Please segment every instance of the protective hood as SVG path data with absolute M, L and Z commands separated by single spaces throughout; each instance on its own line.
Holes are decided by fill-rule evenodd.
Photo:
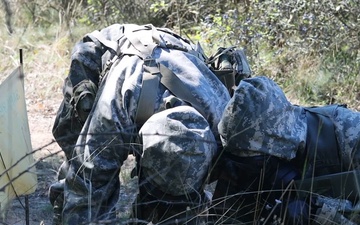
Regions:
M 306 137 L 306 131 L 307 127 L 305 114 L 303 108 L 291 104 L 287 99 L 280 87 L 273 81 L 266 77 L 254 77 L 242 80 L 237 87 L 233 96 L 227 105 L 218 127 L 221 137 L 223 145 L 227 151 L 239 156 L 245 156 L 252 153 L 264 153 L 283 158 L 290 159 L 294 158 L 299 148 L 304 148 Z

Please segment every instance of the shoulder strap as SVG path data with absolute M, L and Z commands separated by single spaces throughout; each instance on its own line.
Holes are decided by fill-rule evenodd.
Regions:
M 138 125 L 144 124 L 148 118 L 152 116 L 154 112 L 154 108 L 156 100 L 158 87 L 160 78 L 159 70 L 156 64 L 155 60 L 144 60 L 144 69 L 142 83 L 142 87 L 139 99 L 138 104 L 135 120 Z
M 142 88 L 139 99 L 136 117 L 135 118 L 136 124 L 142 125 L 149 117 L 153 115 L 155 106 L 159 83 L 160 82 L 176 96 L 189 103 L 201 113 L 205 115 L 196 99 L 191 94 L 191 92 L 177 76 L 169 69 L 163 65 L 155 62 L 157 61 L 152 56 L 153 52 L 156 47 L 176 49 L 188 52 L 190 50 L 164 42 L 161 38 L 158 29 L 151 25 L 145 25 L 144 27 L 136 30 L 125 30 L 125 36 L 130 42 L 134 48 L 138 50 L 138 56 L 144 60 L 144 68 L 142 84 Z M 136 31 L 140 30 L 145 29 L 151 30 L 151 36 L 149 35 L 150 40 L 147 40 L 147 43 L 143 43 L 136 35 Z M 167 30 L 161 29 L 161 31 L 171 34 L 178 38 L 173 32 Z
M 176 96 L 189 103 L 202 114 L 205 115 L 196 99 L 191 95 L 191 91 L 184 84 L 172 71 L 163 65 L 156 63 L 156 60 L 152 57 L 154 49 L 158 47 L 164 48 L 175 49 L 185 51 L 200 57 L 201 53 L 191 49 L 187 49 L 180 46 L 173 45 L 162 40 L 158 31 L 165 32 L 185 41 L 187 44 L 189 41 L 167 29 L 157 28 L 150 24 L 149 25 L 124 27 L 124 35 L 119 38 L 125 37 L 137 51 L 125 52 L 119 52 L 118 42 L 107 40 L 98 30 L 89 35 L 90 38 L 95 38 L 105 46 L 117 53 L 112 59 L 108 61 L 100 76 L 101 81 L 107 73 L 113 63 L 118 59 L 120 55 L 127 54 L 132 54 L 137 56 L 144 60 L 142 87 L 138 103 L 137 114 L 136 112 L 135 121 L 138 125 L 142 125 L 149 117 L 153 115 L 157 96 L 158 88 L 160 82 Z M 147 36 L 145 40 L 140 40 L 137 35 L 136 32 L 142 30 L 147 30 L 151 31 L 151 35 Z
M 135 118 L 135 122 L 140 126 L 145 123 L 148 118 L 154 114 L 154 110 L 156 101 L 157 93 L 160 77 L 160 72 L 157 64 L 155 60 L 152 56 L 153 52 L 155 48 L 161 45 L 160 37 L 155 27 L 151 25 L 147 25 L 149 26 L 144 26 L 140 29 L 134 30 L 128 29 L 127 31 L 125 28 L 125 36 L 135 49 L 138 51 L 137 55 L 144 60 L 142 86 L 138 102 L 138 105 Z M 147 37 L 152 39 L 147 41 L 146 46 L 136 35 L 136 31 L 140 30 L 145 29 L 151 30 L 151 36 Z
M 205 113 L 202 108 L 200 103 L 197 100 L 191 93 L 192 91 L 187 87 L 184 84 L 175 73 L 162 64 L 159 64 L 160 72 L 162 76 L 161 77 L 160 82 L 177 97 L 181 99 L 186 102 L 190 103 L 197 111 L 203 115 L 205 115 Z
M 129 29 L 125 28 L 124 34 L 127 39 L 131 44 L 138 52 L 138 56 L 143 59 L 148 59 L 152 58 L 152 54 L 155 48 L 159 46 L 164 47 L 165 45 L 161 39 L 159 33 L 156 28 L 152 25 L 147 25 L 143 26 L 135 27 L 138 29 Z M 147 40 L 144 41 L 147 43 L 144 43 L 140 40 L 136 34 L 136 32 L 142 30 L 151 30 L 151 36 L 146 36 Z

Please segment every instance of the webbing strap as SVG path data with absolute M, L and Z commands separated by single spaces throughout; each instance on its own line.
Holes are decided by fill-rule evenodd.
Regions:
M 146 43 L 142 43 L 140 39 L 135 35 L 136 31 L 137 30 L 125 30 L 125 36 L 135 49 L 140 53 L 137 55 L 143 59 L 150 59 L 155 48 L 160 45 L 160 38 L 159 34 L 154 26 L 150 26 L 152 32 L 151 39 Z
M 156 62 L 152 57 L 153 52 L 155 48 L 159 45 L 160 41 L 160 37 L 154 26 L 148 26 L 144 29 L 151 29 L 152 31 L 151 40 L 146 40 L 148 41 L 146 44 L 141 42 L 141 41 L 135 34 L 136 30 L 125 30 L 125 36 L 132 45 L 138 52 L 137 55 L 144 60 L 142 86 L 138 102 L 138 105 L 135 118 L 135 122 L 139 125 L 144 124 L 149 117 L 153 115 L 156 101 L 158 87 L 160 78 L 159 77 L 159 69 Z
M 97 30 L 87 35 L 92 39 L 94 38 L 96 39 L 105 46 L 111 49 L 116 53 L 118 52 L 119 46 L 117 41 L 112 41 L 107 39 L 102 35 L 100 31 Z M 119 39 L 121 38 L 120 36 Z
M 140 125 L 144 124 L 148 118 L 153 115 L 154 111 L 154 107 L 156 100 L 159 81 L 170 91 L 177 97 L 190 104 L 200 113 L 204 116 L 206 115 L 201 106 L 200 102 L 191 94 L 191 90 L 187 87 L 184 84 L 175 73 L 162 64 L 158 64 L 158 67 L 154 65 L 156 60 L 147 60 L 152 62 L 150 67 L 144 63 L 144 69 L 141 93 L 139 99 L 137 112 L 135 120 Z
M 118 40 L 123 37 L 127 38 L 127 39 L 135 49 L 135 51 L 119 52 L 120 48 L 118 41 L 112 41 L 105 38 L 100 31 L 95 31 L 87 35 L 92 39 L 97 40 L 109 49 L 113 50 L 116 54 L 112 59 L 108 61 L 99 78 L 100 82 L 102 81 L 115 61 L 119 58 L 119 54 L 129 54 L 138 56 L 144 60 L 144 68 L 141 93 L 140 93 L 135 121 L 141 126 L 154 112 L 155 105 L 159 83 L 159 81 L 176 96 L 189 103 L 202 114 L 205 115 L 201 108 L 199 103 L 191 94 L 191 92 L 174 73 L 162 64 L 158 65 L 152 57 L 153 51 L 157 47 L 177 49 L 191 53 L 199 57 L 199 53 L 185 48 L 181 48 L 165 42 L 162 40 L 157 29 L 153 25 L 149 24 L 142 27 L 135 27 L 139 29 L 125 29 L 123 35 L 118 38 Z M 136 32 L 142 30 L 151 30 L 151 40 L 146 40 L 145 44 L 136 36 Z M 178 38 L 185 39 L 166 29 L 158 29 L 171 34 Z M 162 77 L 160 80 L 160 70 Z
M 105 68 L 102 71 L 99 76 L 99 81 L 98 86 L 100 86 L 102 82 L 105 78 L 109 71 L 112 66 L 118 58 L 118 55 L 114 55 L 114 57 L 106 62 Z
M 158 87 L 160 78 L 159 75 L 159 70 L 154 59 L 144 61 L 144 69 L 142 83 L 142 87 L 139 99 L 138 104 L 135 120 L 138 125 L 143 125 L 146 121 L 149 118 L 153 115 L 154 111 L 154 107 L 156 100 Z
M 119 57 L 120 52 L 119 54 L 120 47 L 118 43 L 118 40 L 122 38 L 125 35 L 121 35 L 121 36 L 117 38 L 117 41 L 111 40 L 106 39 L 105 36 L 103 36 L 101 32 L 97 30 L 96 30 L 86 36 L 90 37 L 95 43 L 96 40 L 100 42 L 100 43 L 110 49 L 103 55 L 111 53 L 109 54 L 113 55 L 113 57 L 107 61 L 102 71 L 99 76 L 99 79 L 98 85 L 99 87 L 113 64 Z M 113 52 L 109 51 L 112 50 Z
M 225 49 L 226 48 L 219 48 L 217 53 L 209 58 L 207 62 L 205 63 L 210 64 L 211 64 L 215 62 L 220 56 L 225 54 L 230 51 L 233 51 L 235 48 L 235 46 L 232 46 Z
M 160 81 L 165 87 L 169 90 L 177 97 L 189 103 L 198 111 L 204 116 L 206 115 L 204 111 L 202 109 L 201 105 L 197 100 L 191 93 L 192 91 L 187 87 L 184 84 L 175 73 L 162 64 L 159 64 L 160 74 L 162 75 Z
M 132 45 L 138 52 L 138 56 L 144 60 L 144 68 L 142 86 L 141 92 L 139 98 L 138 106 L 135 120 L 138 125 L 144 124 L 149 117 L 153 115 L 155 106 L 159 81 L 176 96 L 189 103 L 203 115 L 205 115 L 199 102 L 191 95 L 191 91 L 184 84 L 172 71 L 162 64 L 157 64 L 155 59 L 152 58 L 153 51 L 156 47 L 160 47 L 178 49 L 174 46 L 161 40 L 158 30 L 153 25 L 145 25 L 144 29 L 151 29 L 151 40 L 144 40 L 148 43 L 144 43 L 135 35 L 137 31 L 143 30 L 143 29 L 133 30 L 125 30 L 125 36 Z M 187 49 L 180 48 L 180 50 L 187 51 Z

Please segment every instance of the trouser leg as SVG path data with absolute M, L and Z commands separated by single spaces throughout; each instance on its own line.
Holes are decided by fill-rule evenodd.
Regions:
M 49 195 L 50 201 L 53 207 L 53 225 L 58 225 L 62 224 L 62 214 L 64 199 L 64 179 L 63 179 L 51 185 L 49 191 Z
M 53 225 L 58 225 L 62 224 L 62 214 L 64 199 L 64 191 L 65 179 L 67 171 L 69 166 L 67 161 L 64 161 L 60 167 L 58 171 L 58 181 L 50 186 L 49 191 L 49 200 L 53 207 Z

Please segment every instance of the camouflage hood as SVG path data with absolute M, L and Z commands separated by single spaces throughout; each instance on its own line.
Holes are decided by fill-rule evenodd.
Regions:
M 292 105 L 287 99 L 280 87 L 274 82 L 268 78 L 264 77 L 256 77 L 242 80 L 236 89 L 233 96 L 227 105 L 218 127 L 221 138 L 226 151 L 239 156 L 251 155 L 255 153 L 264 153 L 283 158 L 290 159 L 294 158 L 298 149 L 305 146 L 307 126 L 305 114 L 304 110 L 300 107 Z

